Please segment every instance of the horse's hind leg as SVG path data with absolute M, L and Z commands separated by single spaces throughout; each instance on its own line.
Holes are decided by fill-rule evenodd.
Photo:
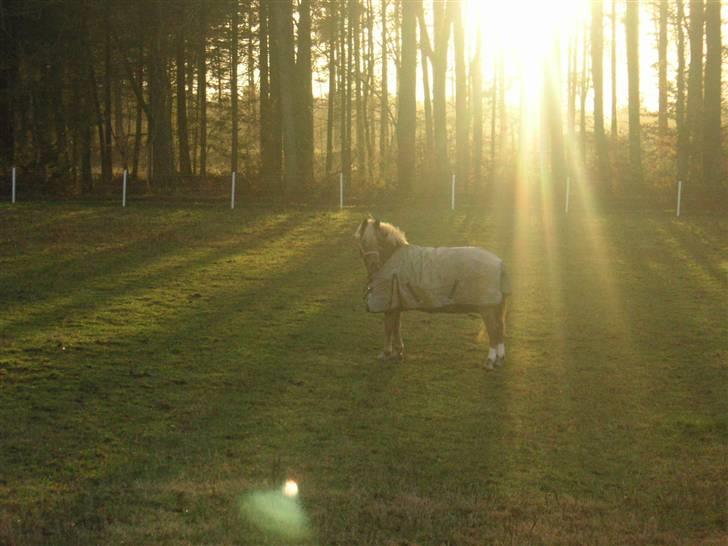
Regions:
M 497 341 L 498 331 L 496 311 L 496 307 L 486 307 L 481 310 L 481 315 L 487 331 L 489 340 L 489 352 L 485 364 L 485 368 L 489 370 L 493 370 L 497 360 Z
M 496 316 L 497 340 L 497 365 L 504 365 L 506 356 L 504 340 L 505 330 L 505 322 L 506 314 L 507 298 L 504 294 L 503 299 L 497 309 Z

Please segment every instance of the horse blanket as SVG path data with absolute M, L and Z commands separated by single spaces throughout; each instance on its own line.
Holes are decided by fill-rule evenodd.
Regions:
M 477 247 L 440 247 L 436 248 L 407 245 L 398 248 L 372 278 L 367 289 L 366 301 L 368 312 L 416 310 L 438 312 L 475 310 L 480 307 L 500 304 L 504 295 L 510 294 L 510 283 L 503 261 L 491 252 Z

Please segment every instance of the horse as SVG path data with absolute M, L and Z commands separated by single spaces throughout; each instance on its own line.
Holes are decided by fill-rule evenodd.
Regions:
M 404 232 L 390 223 L 367 217 L 359 225 L 354 235 L 367 272 L 367 287 L 365 296 L 368 312 L 384 312 L 384 350 L 377 356 L 381 360 L 403 360 L 405 352 L 401 331 L 401 312 L 411 310 L 456 313 L 476 313 L 481 316 L 489 338 L 489 351 L 484 363 L 485 370 L 492 370 L 504 364 L 506 355 L 504 339 L 507 300 L 510 293 L 510 282 L 502 260 L 487 250 L 477 247 L 421 247 L 409 244 Z

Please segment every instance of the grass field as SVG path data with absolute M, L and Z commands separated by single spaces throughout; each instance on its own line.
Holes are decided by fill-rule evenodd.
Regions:
M 476 317 L 410 314 L 402 320 L 408 359 L 398 364 L 376 362 L 382 338 L 381 316 L 366 314 L 361 297 L 365 276 L 351 236 L 364 211 L 329 212 L 148 205 L 125 209 L 81 204 L 0 206 L 0 544 L 246 544 L 396 545 L 465 544 L 727 544 L 728 528 L 728 221 L 718 216 L 685 215 L 678 220 L 667 213 L 577 213 L 557 221 L 539 209 L 512 211 L 376 211 L 406 230 L 412 243 L 430 245 L 482 244 L 507 260 L 515 289 L 508 319 L 506 368 L 488 373 L 481 367 L 487 349 Z M 294 500 L 275 494 L 286 479 L 296 479 L 301 490 Z

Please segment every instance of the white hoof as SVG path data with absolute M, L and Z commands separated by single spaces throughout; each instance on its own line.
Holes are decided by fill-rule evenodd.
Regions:
M 402 359 L 402 355 L 398 353 L 391 352 L 387 352 L 383 351 L 377 356 L 377 360 L 382 361 L 398 361 Z

